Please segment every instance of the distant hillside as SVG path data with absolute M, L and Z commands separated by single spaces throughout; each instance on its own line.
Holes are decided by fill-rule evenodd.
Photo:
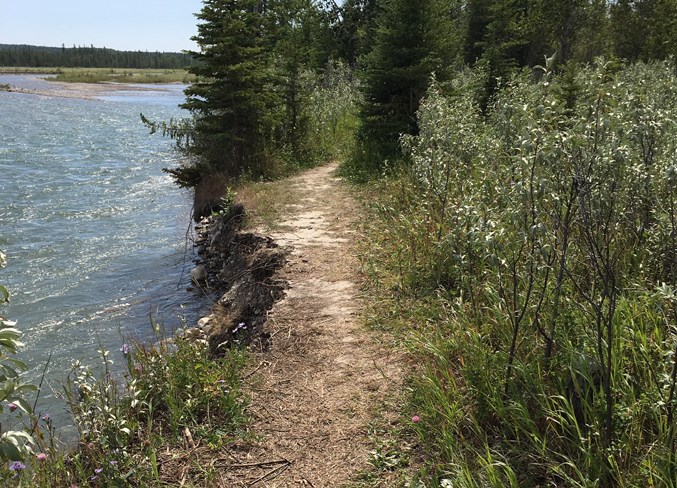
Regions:
M 74 46 L 70 47 L 52 47 L 25 45 L 0 44 L 0 66 L 15 67 L 73 67 L 96 68 L 129 68 L 176 69 L 188 67 L 194 62 L 189 55 L 182 53 L 135 51 L 121 51 L 104 48 Z

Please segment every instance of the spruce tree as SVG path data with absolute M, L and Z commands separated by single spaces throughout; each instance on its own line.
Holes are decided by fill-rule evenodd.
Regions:
M 449 44 L 452 28 L 449 2 L 438 0 L 390 0 L 379 17 L 373 50 L 366 56 L 363 70 L 364 104 L 360 114 L 362 123 L 359 136 L 362 155 L 369 155 L 357 164 L 372 167 L 362 169 L 377 170 L 384 159 L 398 157 L 399 137 L 403 134 L 413 134 L 417 132 L 416 114 L 421 99 L 427 90 L 433 71 L 440 78 L 444 78 L 456 52 Z
M 266 142 L 270 135 L 272 125 L 271 116 L 274 103 L 274 91 L 267 88 L 270 79 L 267 66 L 267 54 L 263 44 L 264 38 L 261 1 L 256 0 L 205 0 L 201 12 L 195 16 L 199 19 L 198 34 L 192 38 L 199 45 L 200 51 L 189 53 L 200 63 L 189 70 L 200 79 L 185 90 L 186 102 L 181 106 L 192 113 L 192 131 L 187 148 L 197 162 L 192 168 L 176 171 L 175 175 L 185 184 L 196 185 L 200 179 L 216 173 L 228 176 L 237 176 L 246 171 L 255 172 L 264 165 Z

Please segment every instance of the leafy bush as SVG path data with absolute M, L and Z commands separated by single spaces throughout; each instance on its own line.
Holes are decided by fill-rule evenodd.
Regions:
M 15 327 L 16 323 L 0 316 L 0 415 L 6 410 L 11 413 L 17 410 L 32 414 L 32 409 L 25 396 L 28 392 L 36 390 L 35 386 L 22 381 L 19 374 L 26 369 L 26 364 L 12 357 L 23 344 L 19 340 L 22 333 Z M 5 430 L 0 433 L 0 462 L 12 461 L 20 463 L 14 466 L 20 465 L 22 461 L 33 452 L 32 447 L 35 443 L 30 431 L 22 430 Z M 0 285 L 0 303 L 9 303 L 10 293 L 5 286 Z M 6 255 L 0 251 L 0 269 L 6 265 Z
M 55 428 L 48 414 L 30 420 L 40 451 L 30 462 L 10 465 L 0 470 L 0 479 L 17 478 L 21 486 L 154 486 L 174 482 L 178 479 L 177 470 L 201 486 L 210 478 L 209 468 L 192 470 L 193 456 L 184 456 L 200 447 L 200 455 L 206 457 L 242 435 L 241 428 L 245 421 L 244 410 L 246 402 L 240 388 L 241 367 L 246 363 L 243 351 L 233 350 L 224 358 L 211 358 L 206 341 L 191 341 L 179 338 L 164 338 L 152 347 L 139 343 L 123 344 L 121 352 L 127 365 L 127 372 L 122 379 L 112 373 L 111 352 L 100 348 L 101 364 L 98 369 L 75 362 L 65 387 L 65 397 L 78 431 L 77 445 L 63 445 L 56 435 Z
M 426 361 L 411 399 L 422 421 L 416 425 L 430 459 L 428 480 L 462 486 L 675 486 L 677 475 L 675 420 L 677 377 L 677 216 L 676 211 L 677 88 L 674 65 L 667 63 L 639 64 L 625 67 L 599 59 L 594 67 L 570 67 L 558 76 L 548 66 L 517 75 L 502 86 L 485 116 L 480 112 L 473 89 L 484 73 L 466 70 L 450 86 L 433 85 L 419 112 L 420 135 L 402 139 L 412 163 L 410 172 L 388 185 L 390 198 L 377 209 L 382 219 L 372 231 L 374 246 L 366 257 L 368 276 L 385 301 L 376 319 L 394 321 L 412 330 L 414 348 Z

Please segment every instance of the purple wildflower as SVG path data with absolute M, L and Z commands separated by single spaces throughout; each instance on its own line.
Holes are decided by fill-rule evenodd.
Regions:
M 42 420 L 46 422 L 50 422 L 51 420 L 51 415 L 50 417 L 49 413 L 44 413 L 41 418 Z
M 9 467 L 9 470 L 19 472 L 25 469 L 25 465 L 21 462 L 20 461 L 16 461 L 12 463 L 11 463 Z
M 125 343 L 121 346 L 120 350 L 124 355 L 128 355 L 130 351 L 130 348 L 128 344 L 126 343 Z
M 245 323 L 244 322 L 240 322 L 233 330 L 232 333 L 235 334 L 239 331 L 243 329 L 247 329 L 247 327 Z
M 103 472 L 103 468 L 97 468 L 94 470 L 95 474 L 101 474 L 99 473 Z
M 18 407 L 19 406 L 14 403 L 9 403 L 8 406 L 8 408 L 10 412 L 14 412 Z

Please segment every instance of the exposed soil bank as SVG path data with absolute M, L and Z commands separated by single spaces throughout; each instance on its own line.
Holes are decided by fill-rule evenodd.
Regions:
M 197 227 L 199 252 L 203 259 L 201 264 L 207 271 L 207 281 L 196 284 L 217 292 L 221 296 L 215 304 L 211 315 L 201 320 L 196 328 L 187 331 L 187 336 L 209 340 L 212 355 L 221 355 L 233 344 L 250 344 L 255 341 L 265 345 L 267 337 L 263 330 L 268 312 L 276 301 L 282 298 L 287 283 L 276 275 L 286 262 L 287 253 L 270 238 L 241 230 L 246 216 L 242 205 L 235 205 L 226 212 L 203 219 Z
M 276 298 L 286 283 L 285 297 L 268 312 L 262 335 L 268 347 L 254 348 L 251 372 L 246 376 L 249 383 L 251 426 L 256 441 L 242 441 L 222 454 L 216 486 L 231 487 L 331 487 L 346 486 L 362 471 L 369 469 L 369 451 L 374 448 L 368 434 L 370 424 L 377 414 L 381 419 L 397 421 L 401 414 L 391 400 L 394 392 L 401 391 L 404 358 L 377 343 L 377 337 L 362 326 L 358 263 L 356 255 L 360 209 L 341 180 L 334 175 L 334 164 L 311 170 L 282 182 L 286 201 L 294 202 L 283 207 L 279 224 L 273 229 L 256 229 L 258 234 L 267 234 L 271 238 L 245 238 L 241 248 L 247 248 L 252 239 L 264 245 L 252 254 L 264 273 L 251 279 L 264 282 Z M 243 297 L 249 295 L 230 290 L 227 309 L 236 316 L 233 305 L 236 293 Z M 282 263 L 279 276 L 267 274 Z M 233 340 L 227 333 L 223 338 Z

